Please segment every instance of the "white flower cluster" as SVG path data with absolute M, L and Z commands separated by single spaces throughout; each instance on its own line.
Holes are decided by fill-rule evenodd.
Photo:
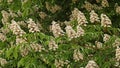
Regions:
M 99 18 L 97 12 L 96 14 L 94 10 L 93 9 L 90 13 L 90 19 L 91 23 L 100 22 Z
M 44 12 L 40 12 L 39 15 L 41 19 L 46 19 L 44 18 L 48 15 Z
M 85 31 L 78 25 L 77 26 L 77 31 L 76 36 L 79 37 L 84 35 Z
M 85 27 L 87 22 L 88 23 L 86 18 L 84 14 L 80 11 L 78 12 L 78 16 L 77 20 L 79 25 L 84 25 Z
M 63 68 L 63 66 L 68 64 L 70 62 L 68 60 L 62 61 L 64 60 L 56 60 L 55 58 L 55 64 L 56 68 Z
M 16 37 L 16 45 L 23 43 L 26 43 L 25 39 L 18 37 Z
M 0 40 L 4 42 L 6 40 L 6 36 L 2 33 L 0 33 Z
M 81 54 L 79 50 L 75 49 L 74 51 L 73 58 L 75 61 L 76 62 L 82 60 L 83 60 L 83 56 L 82 52 Z
M 120 39 L 118 37 L 113 44 L 113 47 L 117 47 L 120 46 Z
M 87 11 L 91 11 L 93 8 L 93 6 L 90 2 L 86 1 L 85 2 L 84 6 L 83 4 L 83 9 L 84 7 Z
M 34 43 L 33 43 L 30 45 L 32 49 L 36 52 L 42 52 L 40 51 L 45 50 L 42 46 L 42 45 Z
M 49 42 L 48 46 L 49 48 L 49 50 L 54 50 L 54 52 L 57 48 L 58 50 L 58 45 L 56 43 L 52 38 Z
M 51 12 L 54 13 L 60 10 L 61 8 L 61 7 L 55 4 L 53 7 L 49 2 L 45 2 L 46 4 L 46 9 Z
M 75 10 L 73 10 L 71 15 L 70 20 L 77 20 L 78 21 L 78 25 L 82 25 L 86 26 L 86 23 L 88 23 L 86 18 L 84 14 L 76 8 L 73 9 Z M 111 21 L 107 15 L 103 14 L 101 14 L 101 26 L 106 27 L 110 27 L 111 23 L 112 25 Z M 97 12 L 96 14 L 94 10 L 93 10 L 89 13 L 90 15 L 90 19 L 91 23 L 98 22 L 100 22 L 100 18 L 98 17 Z
M 39 28 L 38 27 L 35 23 L 30 17 L 28 22 L 27 20 L 29 31 L 30 32 L 34 33 L 35 32 L 40 32 Z
M 107 0 L 102 0 L 101 4 L 103 8 L 104 7 L 109 7 L 109 4 Z
M 7 59 L 0 58 L 0 62 L 1 66 L 3 66 L 8 63 L 6 60 Z
M 106 34 L 104 34 L 103 41 L 106 42 L 110 39 L 110 35 Z
M 120 14 L 120 6 L 117 6 L 116 9 L 116 13 Z
M 2 22 L 5 26 L 9 21 L 9 19 L 10 15 L 7 11 L 3 10 L 1 11 L 3 19 L 2 17 Z
M 85 31 L 79 26 L 81 25 L 77 25 L 77 32 L 69 25 L 68 24 L 65 28 L 67 36 L 68 36 L 68 39 L 69 37 L 71 41 L 72 38 L 76 38 L 84 35 Z
M 70 20 L 75 20 L 73 19 L 77 20 L 79 25 L 84 25 L 85 27 L 86 23 L 88 23 L 86 18 L 84 14 L 76 8 L 74 8 L 74 11 L 73 9 L 72 14 Z
M 101 14 L 101 26 L 106 27 L 110 27 L 111 23 L 112 25 L 111 21 L 107 15 L 103 14 Z
M 120 61 L 120 49 L 117 45 L 116 51 L 116 55 L 115 53 L 116 59 L 118 61 Z
M 77 8 L 73 8 L 75 9 L 73 10 L 71 15 L 70 16 L 70 20 L 77 20 L 79 10 Z
M 56 23 L 58 22 L 52 21 L 52 24 L 51 29 L 53 33 L 53 34 L 55 37 L 59 37 L 65 34 L 64 33 L 64 32 L 61 28 L 59 24 Z
M 102 43 L 97 41 L 95 41 L 95 44 L 98 49 L 102 48 Z
M 17 23 L 16 21 L 12 20 L 10 26 L 11 32 L 12 30 L 14 35 L 15 34 L 17 36 L 23 36 L 21 35 L 26 34 L 20 27 Z
M 76 33 L 70 25 L 67 25 L 65 28 L 67 36 L 69 36 L 67 37 L 71 39 L 70 40 L 73 38 L 76 38 L 76 36 L 77 38 Z
M 23 58 L 24 57 L 27 55 L 28 55 L 29 51 L 30 50 L 26 47 L 21 46 L 20 48 L 20 52 Z
M 90 60 L 86 66 L 85 68 L 99 68 L 99 67 L 95 61 L 94 60 Z
M 9 13 L 12 18 L 17 17 L 19 16 L 13 12 L 14 11 L 9 9 Z
M 13 2 L 13 0 L 7 0 L 8 4 L 9 3 Z

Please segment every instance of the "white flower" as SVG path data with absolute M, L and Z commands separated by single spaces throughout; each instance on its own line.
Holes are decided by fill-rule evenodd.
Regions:
M 13 0 L 7 0 L 8 4 L 9 3 L 13 2 Z
M 104 34 L 103 41 L 106 42 L 110 39 L 110 35 L 106 34 Z
M 51 31 L 52 29 L 53 35 L 56 37 L 60 37 L 58 36 L 64 35 L 64 32 L 61 28 L 59 24 L 57 24 L 54 20 L 52 23 Z
M 85 32 L 78 24 L 77 27 L 77 37 L 83 36 Z
M 9 8 L 9 13 L 12 18 L 17 17 L 18 17 L 17 14 L 16 14 L 11 10 Z
M 70 16 L 70 20 L 77 20 L 79 10 L 77 8 L 73 8 L 75 9 L 73 10 L 71 15 Z
M 30 32 L 34 33 L 35 32 L 40 32 L 39 28 L 38 27 L 35 23 L 30 17 L 28 22 L 27 20 L 29 31 Z
M 111 23 L 112 24 L 110 19 L 109 19 L 107 15 L 103 14 L 101 14 L 101 26 L 106 27 L 110 27 Z
M 115 54 L 117 62 L 118 61 L 120 61 L 120 49 L 118 45 L 116 49 L 116 54 Z
M 49 42 L 48 46 L 49 48 L 49 50 L 54 50 L 54 52 L 57 48 L 58 50 L 58 45 L 56 43 L 52 38 Z
M 91 11 L 93 8 L 93 6 L 90 2 L 86 1 L 85 2 L 85 3 L 82 7 L 86 9 L 87 11 Z
M 120 46 L 120 39 L 118 37 L 113 44 L 113 47 L 117 47 Z
M 20 48 L 20 52 L 23 58 L 24 57 L 27 55 L 28 55 L 29 51 L 28 47 L 25 47 L 21 46 Z
M 0 33 L 0 40 L 4 42 L 6 40 L 6 36 L 2 33 Z
M 70 38 L 71 41 L 72 38 L 76 38 L 76 36 L 77 38 L 76 33 L 70 25 L 67 25 L 65 28 L 68 38 Z
M 99 17 L 98 18 L 97 12 L 96 14 L 94 10 L 93 9 L 90 13 L 90 19 L 91 23 L 100 22 Z
M 0 62 L 1 66 L 3 66 L 8 63 L 6 60 L 7 59 L 0 58 Z
M 34 43 L 33 43 L 30 45 L 32 49 L 36 52 L 38 52 L 36 51 L 40 52 L 45 49 L 42 47 L 42 45 Z
M 120 14 L 120 6 L 117 6 L 116 9 L 116 13 Z
M 74 50 L 73 58 L 75 61 L 76 62 L 82 60 L 83 60 L 83 55 L 84 54 L 80 53 L 80 51 L 76 49 L 77 50 Z
M 17 36 L 23 36 L 21 35 L 26 34 L 20 27 L 17 23 L 17 22 L 13 20 L 11 22 L 13 23 L 10 24 L 10 28 L 14 35 L 15 34 Z
M 107 0 L 102 0 L 101 4 L 103 8 L 104 7 L 109 7 L 109 4 Z
M 97 48 L 100 48 L 98 49 L 102 48 L 102 43 L 97 41 L 95 41 L 95 46 L 96 44 Z
M 85 68 L 99 68 L 99 67 L 95 61 L 94 60 L 90 60 L 86 66 Z
M 7 11 L 3 10 L 1 12 L 3 17 L 2 20 L 2 22 L 4 25 L 8 23 L 10 15 Z
M 57 67 L 55 68 L 63 68 L 64 66 L 65 65 L 66 65 L 70 62 L 68 60 L 62 61 L 64 60 L 56 60 L 55 58 L 55 63 L 53 64 Z
M 55 4 L 53 7 L 49 2 L 45 2 L 46 6 L 46 9 L 51 12 L 54 13 L 60 10 L 61 8 L 61 7 Z
M 40 12 L 39 15 L 41 19 L 46 19 L 44 18 L 48 15 L 44 12 Z
M 80 11 L 78 13 L 77 20 L 79 25 L 84 25 L 85 27 L 87 22 L 88 23 L 86 18 L 84 14 Z
M 18 37 L 16 37 L 16 45 L 23 43 L 26 43 L 25 39 Z
M 72 14 L 70 20 L 77 20 L 79 25 L 84 25 L 85 27 L 86 23 L 88 23 L 86 18 L 84 14 L 76 8 L 74 8 L 74 11 L 73 9 Z

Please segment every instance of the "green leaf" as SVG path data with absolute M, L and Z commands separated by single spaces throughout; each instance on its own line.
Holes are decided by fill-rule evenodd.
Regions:
M 6 56 L 7 58 L 11 58 L 13 56 L 11 56 L 14 52 L 14 47 L 12 47 L 6 51 Z

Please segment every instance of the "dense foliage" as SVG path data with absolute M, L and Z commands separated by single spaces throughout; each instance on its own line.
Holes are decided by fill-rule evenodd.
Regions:
M 119 39 L 120 33 L 120 19 L 119 21 L 120 15 L 120 4 L 119 0 L 66 0 L 0 0 L 0 33 L 0 68 L 119 68 L 120 66 L 120 47 L 119 49 L 120 41 L 120 37 Z

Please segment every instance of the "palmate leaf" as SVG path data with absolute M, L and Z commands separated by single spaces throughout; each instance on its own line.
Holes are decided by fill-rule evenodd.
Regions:
M 13 47 L 9 48 L 8 51 L 7 49 L 5 54 L 8 59 L 14 57 L 12 55 L 14 52 L 14 48 L 16 47 Z

